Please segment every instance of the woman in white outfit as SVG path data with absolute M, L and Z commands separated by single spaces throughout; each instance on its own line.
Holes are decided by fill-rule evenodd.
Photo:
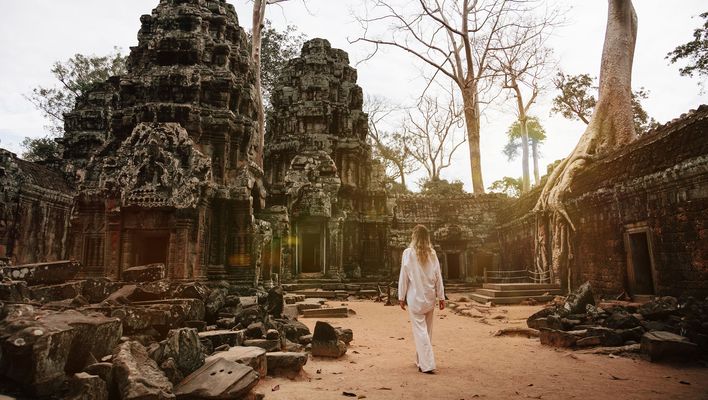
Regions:
M 405 311 L 407 305 L 411 321 L 417 356 L 417 364 L 420 372 L 431 373 L 436 369 L 431 340 L 434 309 L 437 303 L 441 311 L 445 308 L 443 283 L 439 262 L 430 240 L 430 235 L 426 227 L 422 225 L 416 225 L 413 230 L 410 246 L 403 251 L 399 280 L 398 293 L 400 306 Z

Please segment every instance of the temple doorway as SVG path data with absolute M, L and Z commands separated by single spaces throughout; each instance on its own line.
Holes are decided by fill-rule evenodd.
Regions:
M 453 280 L 461 278 L 460 267 L 460 253 L 446 253 L 447 265 L 447 279 Z
M 626 235 L 628 266 L 628 277 L 630 293 L 633 295 L 651 295 L 655 294 L 655 288 L 653 276 L 653 260 L 651 254 L 651 244 L 649 238 L 649 232 L 646 230 L 628 231 Z
M 324 273 L 324 263 L 325 235 L 323 223 L 311 222 L 297 224 L 298 235 L 297 250 L 298 255 L 299 273 L 311 274 L 314 273 Z
M 169 233 L 163 232 L 143 232 L 136 234 L 134 258 L 134 265 L 138 266 L 156 263 L 161 263 L 166 264 L 167 260 L 169 241 Z

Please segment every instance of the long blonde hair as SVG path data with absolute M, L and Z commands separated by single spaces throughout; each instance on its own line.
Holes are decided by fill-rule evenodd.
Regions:
M 414 226 L 412 233 L 412 237 L 411 241 L 410 246 L 416 253 L 417 257 L 421 264 L 425 264 L 430 259 L 433 250 L 428 229 L 423 225 L 419 225 Z

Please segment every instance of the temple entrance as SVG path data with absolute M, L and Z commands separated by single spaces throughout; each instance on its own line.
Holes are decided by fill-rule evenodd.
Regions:
M 446 253 L 447 267 L 447 279 L 453 280 L 461 278 L 460 263 L 460 253 Z
M 321 237 L 319 233 L 303 233 L 302 236 L 301 255 L 302 265 L 301 263 L 303 273 L 312 273 L 321 272 L 320 237 Z
M 136 234 L 134 258 L 134 265 L 144 265 L 156 263 L 161 263 L 166 264 L 167 260 L 169 240 L 169 233 L 153 232 Z
M 297 253 L 298 273 L 312 274 L 313 273 L 324 273 L 325 247 L 325 237 L 326 233 L 324 225 L 318 221 L 305 221 L 297 224 Z
M 628 264 L 628 272 L 629 288 L 632 295 L 653 295 L 655 291 L 653 275 L 653 261 L 651 255 L 651 247 L 647 229 L 636 232 L 628 231 L 626 237 Z

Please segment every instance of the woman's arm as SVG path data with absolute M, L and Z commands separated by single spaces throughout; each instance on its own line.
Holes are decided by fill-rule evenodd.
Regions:
M 436 272 L 436 279 L 435 286 L 436 296 L 439 301 L 439 307 L 442 311 L 445 307 L 445 298 L 443 282 L 439 260 L 435 254 L 433 254 Z
M 406 296 L 408 289 L 409 282 L 408 281 L 408 276 L 406 271 L 406 267 L 408 262 L 408 248 L 403 252 L 400 271 L 398 283 L 398 292 L 399 304 L 403 310 L 405 310 L 406 304 Z

